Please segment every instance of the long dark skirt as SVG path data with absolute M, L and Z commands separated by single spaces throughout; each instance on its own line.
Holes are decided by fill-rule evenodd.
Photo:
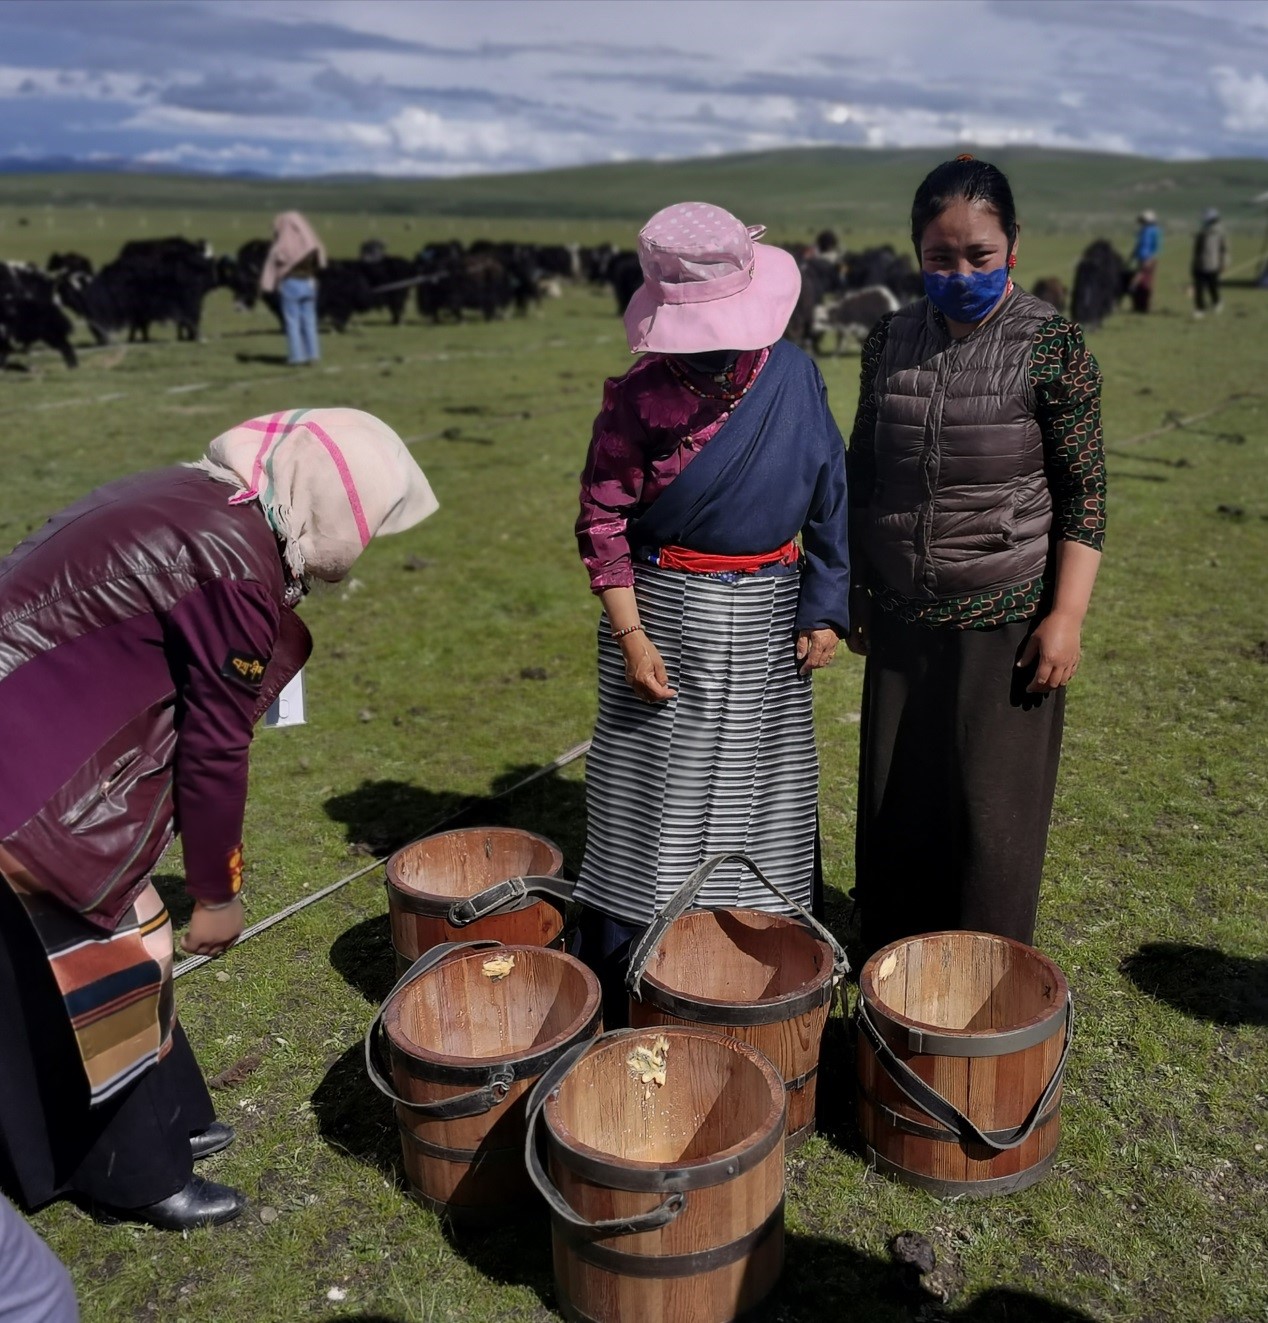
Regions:
M 856 883 L 864 946 L 869 953 L 898 938 L 943 929 L 979 930 L 1032 943 L 1063 732 L 1064 690 L 1043 697 L 1024 693 L 1034 668 L 1019 671 L 1015 663 L 1033 624 L 1025 622 L 978 630 L 921 627 L 876 611 L 864 682 L 856 855 Z
M 214 1121 L 214 1109 L 197 1063 L 179 1025 L 174 1028 L 171 1051 L 136 1082 L 97 1107 L 90 1107 L 86 1077 L 64 1007 L 46 959 L 25 911 L 6 884 L 0 882 L 0 1051 L 0 1185 L 28 1210 L 64 1194 L 120 1208 L 139 1208 L 165 1198 L 185 1186 L 193 1169 L 188 1139 Z

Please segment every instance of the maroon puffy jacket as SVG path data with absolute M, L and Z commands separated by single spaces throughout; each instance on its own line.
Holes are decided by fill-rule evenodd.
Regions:
M 257 504 L 228 505 L 233 489 L 188 466 L 133 475 L 103 487 L 62 511 L 0 563 L 0 842 L 30 876 L 20 881 L 50 893 L 102 928 L 113 928 L 132 903 L 177 829 L 182 835 L 188 890 L 197 898 L 214 904 L 231 898 L 240 882 L 248 751 L 255 723 L 312 650 L 308 630 L 283 600 L 284 578 L 277 540 Z

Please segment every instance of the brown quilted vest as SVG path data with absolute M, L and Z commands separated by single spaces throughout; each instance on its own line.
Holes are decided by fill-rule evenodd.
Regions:
M 1051 306 L 1016 288 L 993 318 L 959 341 L 949 336 L 926 299 L 905 307 L 892 317 L 876 377 L 875 487 L 864 517 L 863 544 L 873 573 L 885 586 L 905 597 L 926 601 L 1020 584 L 1043 573 L 1049 552 L 1052 506 L 1028 365 L 1038 327 L 1055 314 Z

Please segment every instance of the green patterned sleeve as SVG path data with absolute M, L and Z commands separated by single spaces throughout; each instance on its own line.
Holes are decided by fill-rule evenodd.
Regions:
M 875 325 L 863 343 L 861 355 L 859 400 L 847 447 L 846 460 L 848 486 L 851 569 L 852 581 L 858 586 L 865 586 L 867 578 L 865 557 L 860 536 L 864 521 L 854 513 L 865 509 L 870 501 L 875 482 L 875 433 L 878 413 L 875 382 L 892 315 L 888 314 Z
M 875 431 L 877 419 L 877 403 L 874 386 L 881 355 L 887 338 L 892 314 L 888 314 L 875 325 L 864 341 L 861 352 L 859 401 L 847 449 L 847 463 L 851 505 L 867 506 L 875 479 Z
M 1101 372 L 1077 325 L 1061 317 L 1053 317 L 1039 328 L 1032 351 L 1030 369 L 1054 506 L 1054 524 L 1059 540 L 1076 541 L 1100 550 L 1104 541 L 1106 494 L 1105 463 L 1100 411 Z

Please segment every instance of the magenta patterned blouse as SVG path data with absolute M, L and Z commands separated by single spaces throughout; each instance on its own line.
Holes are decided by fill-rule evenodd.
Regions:
M 602 408 L 595 421 L 586 464 L 581 477 L 580 510 L 576 531 L 581 557 L 589 574 L 592 591 L 633 586 L 634 578 L 626 527 L 653 503 L 722 427 L 735 403 L 709 394 L 718 390 L 713 376 L 688 370 L 687 374 L 704 394 L 700 396 L 679 380 L 662 355 L 648 355 L 635 364 L 624 376 L 606 380 Z M 769 349 L 741 353 L 728 377 L 735 382 L 750 384 L 766 364 Z

